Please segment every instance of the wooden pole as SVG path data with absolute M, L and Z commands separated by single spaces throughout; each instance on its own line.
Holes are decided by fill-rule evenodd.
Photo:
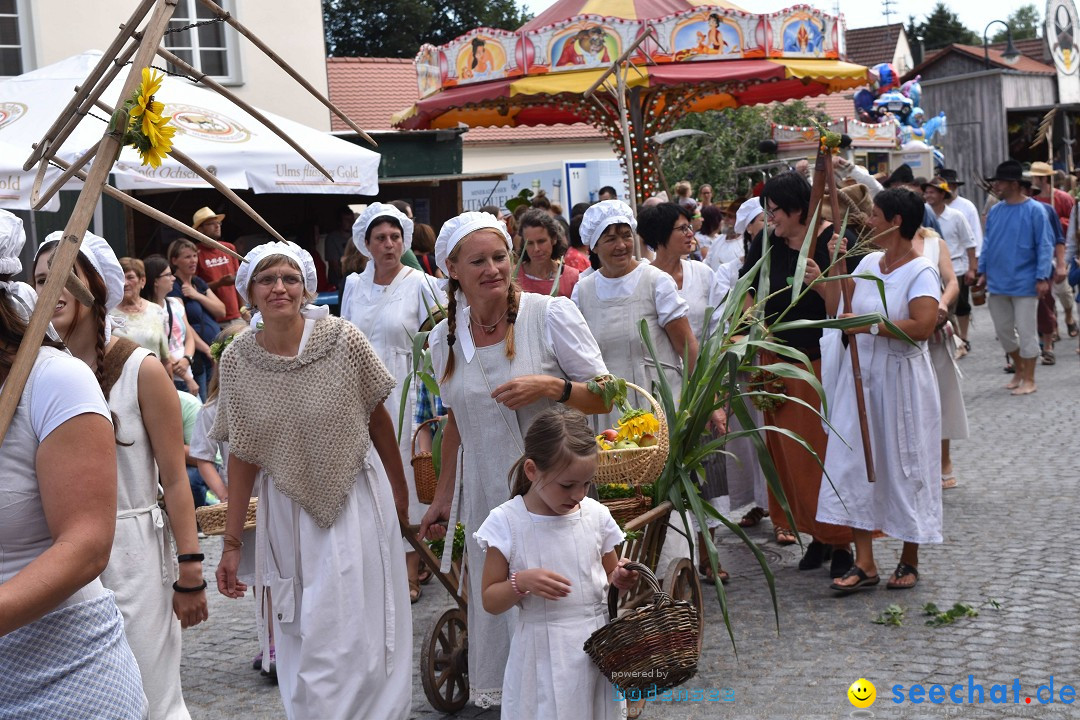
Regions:
M 855 396 L 868 482 L 875 482 L 876 476 L 871 448 L 860 361 L 857 341 L 853 336 L 848 343 L 854 382 Z M 834 227 L 838 233 L 841 220 L 837 187 L 831 157 L 826 158 L 830 167 L 825 180 L 829 194 Z M 845 312 L 851 312 L 853 287 L 851 282 L 841 280 Z M 846 274 L 841 267 L 841 263 L 837 262 L 829 268 L 829 275 L 837 275 Z
M 23 166 L 24 171 L 28 171 L 52 148 L 59 147 L 63 140 L 82 116 L 74 111 L 82 100 L 82 93 L 77 92 L 47 131 Z M 132 35 L 134 30 L 147 14 L 157 0 L 143 0 L 122 27 L 122 31 L 104 52 L 101 58 L 81 86 L 88 92 L 99 86 L 99 81 L 105 73 L 107 66 L 115 60 L 123 45 Z M 100 84 L 107 87 L 108 82 Z M 57 134 L 65 131 L 62 136 Z
M 281 58 L 268 46 L 237 20 L 233 16 L 211 0 L 198 0 L 201 4 L 227 23 L 249 40 L 260 50 L 295 80 L 305 89 L 345 123 L 362 138 L 376 148 L 377 143 L 329 100 Z
M 122 137 L 125 128 L 121 127 L 112 133 L 105 132 L 97 160 L 91 168 L 72 214 L 55 251 L 47 278 L 0 395 L 0 439 L 5 436 L 36 358 L 56 304 L 74 266 L 83 237 L 93 216 L 97 202 L 121 147 Z M 147 67 L 161 41 L 178 0 L 157 0 L 153 13 L 147 23 L 131 68 L 120 94 L 120 100 L 130 96 L 140 82 L 142 68 Z M 48 148 L 40 147 L 34 151 L 43 154 Z
M 190 74 L 197 81 L 212 89 L 233 102 L 281 138 L 324 175 L 329 181 L 334 182 L 333 176 L 298 143 L 293 140 L 261 112 L 212 79 L 165 48 L 157 48 L 156 52 L 164 59 L 186 73 Z
M 47 157 L 42 159 L 33 185 L 30 202 L 33 209 L 40 209 L 78 172 L 95 156 L 103 142 L 99 140 L 72 164 L 63 163 L 68 167 L 60 177 L 42 193 L 40 188 L 50 161 L 58 159 L 54 156 L 54 151 L 50 150 Z

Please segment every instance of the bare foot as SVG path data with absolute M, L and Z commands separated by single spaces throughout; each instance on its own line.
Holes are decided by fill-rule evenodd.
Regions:
M 1010 393 L 1015 396 L 1025 395 L 1033 393 L 1037 391 L 1036 383 L 1024 381 L 1015 389 Z
M 1015 374 L 1008 384 L 1006 384 L 1005 389 L 1011 390 L 1015 390 L 1021 385 L 1022 381 L 1018 374 Z

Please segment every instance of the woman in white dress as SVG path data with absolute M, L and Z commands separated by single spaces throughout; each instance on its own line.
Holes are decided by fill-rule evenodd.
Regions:
M 817 513 L 817 521 L 854 528 L 855 565 L 830 587 L 844 594 L 879 584 L 879 578 L 873 555 L 872 535 L 876 529 L 905 542 L 899 563 L 887 585 L 894 589 L 912 588 L 918 581 L 918 549 L 921 544 L 942 542 L 940 463 L 941 411 L 936 379 L 926 344 L 937 322 L 941 283 L 932 262 L 917 253 L 911 242 L 923 219 L 923 200 L 908 189 L 890 189 L 877 194 L 870 222 L 878 244 L 886 250 L 865 255 L 853 274 L 872 274 L 884 283 L 885 307 L 875 281 L 857 278 L 840 281 L 853 287 L 850 314 L 882 313 L 916 344 L 894 337 L 882 322 L 845 331 L 858 341 L 876 482 L 867 482 L 849 354 L 845 351 L 829 403 L 830 431 L 824 468 L 832 483 L 821 483 Z M 840 282 L 827 284 L 826 304 L 831 315 L 840 307 Z
M 650 391 L 662 373 L 675 394 L 681 386 L 684 352 L 689 358 L 691 372 L 698 354 L 698 343 L 690 324 L 688 304 L 679 294 L 677 285 L 669 274 L 633 257 L 634 237 L 637 223 L 629 206 L 618 200 L 608 200 L 593 205 L 585 213 L 581 227 L 581 238 L 600 259 L 601 269 L 579 281 L 572 295 L 598 344 L 609 372 Z M 639 327 L 641 319 L 646 320 L 653 345 L 656 350 L 659 369 L 641 338 Z M 613 427 L 622 413 L 617 411 L 599 419 L 600 429 Z
M 362 333 L 344 319 L 330 317 L 325 307 L 308 306 L 317 285 L 312 256 L 293 243 L 270 242 L 249 251 L 237 275 L 236 287 L 245 303 L 261 312 L 262 324 L 239 335 L 223 353 L 219 367 L 219 409 L 209 438 L 229 444 L 229 505 L 223 555 L 217 571 L 218 590 L 229 597 L 242 597 L 247 585 L 237 579 L 246 508 L 257 482 L 256 583 L 272 591 L 277 677 L 288 718 L 407 718 L 411 707 L 412 626 L 400 526 L 407 514 L 408 497 L 391 418 L 383 403 L 395 383 Z
M 165 333 L 168 344 L 168 353 L 172 363 L 173 381 L 178 390 L 184 390 L 198 396 L 199 388 L 193 376 L 192 366 L 195 351 L 199 351 L 209 356 L 210 348 L 195 331 L 188 320 L 184 302 L 181 298 L 167 296 L 173 288 L 175 279 L 167 260 L 162 255 L 150 255 L 143 262 L 147 280 L 142 291 L 143 298 L 157 304 L 165 316 Z
M 599 350 L 578 309 L 568 299 L 521 292 L 511 280 L 511 239 L 503 224 L 488 213 L 467 212 L 445 223 L 436 242 L 436 256 L 440 269 L 450 278 L 448 316 L 429 335 L 434 370 L 449 417 L 443 439 L 441 472 L 435 498 L 421 524 L 421 534 L 437 538 L 445 533 L 440 521 L 462 522 L 466 531 L 466 562 L 469 568 L 469 677 L 473 702 L 483 708 L 499 704 L 515 613 L 492 616 L 480 607 L 482 554 L 473 536 L 492 509 L 509 499 L 508 472 L 523 452 L 523 435 L 536 414 L 559 401 L 589 414 L 607 411 L 611 408 L 585 386 L 589 380 L 608 373 Z
M 116 520 L 116 451 L 109 409 L 93 374 L 84 362 L 63 352 L 59 342 L 46 338 L 42 343 L 0 446 L 0 612 L 0 719 L 103 717 L 131 720 L 145 718 L 146 703 L 138 667 L 125 638 L 121 613 L 98 577 L 108 563 Z M 0 210 L 0 386 L 4 384 L 26 330 L 30 311 L 13 287 L 13 279 L 23 271 L 19 257 L 26 238 L 19 218 Z
M 116 422 L 118 485 L 116 532 L 109 564 L 100 577 L 104 586 L 113 591 L 124 618 L 125 634 L 139 665 L 152 719 L 179 720 L 189 718 L 180 682 L 181 630 L 207 619 L 207 600 L 191 490 L 185 466 L 181 413 L 176 391 L 162 363 L 147 350 L 126 339 L 110 336 L 106 313 L 118 303 L 123 293 L 124 272 L 107 241 L 88 232 L 82 242 L 77 262 L 96 303 L 87 311 L 65 289 L 51 322 L 73 355 L 83 360 L 96 373 Z M 34 276 L 39 292 L 48 274 L 48 265 L 62 232 L 54 232 L 38 248 Z M 159 479 L 166 510 L 158 505 Z
M 401 395 L 405 380 L 413 369 L 412 338 L 445 301 L 445 297 L 432 278 L 425 273 L 402 264 L 401 255 L 411 244 L 414 225 L 412 220 L 394 206 L 377 202 L 369 205 L 353 224 L 352 243 L 369 260 L 364 272 L 347 277 L 341 305 L 341 317 L 353 323 L 363 332 L 397 384 L 384 403 L 400 437 L 399 449 L 409 494 L 409 522 L 414 524 L 420 521 L 427 507 L 418 500 L 411 464 L 413 419 L 415 415 L 416 394 L 412 385 L 407 397 L 404 415 L 400 415 Z M 411 601 L 416 602 L 421 594 L 418 554 L 410 549 L 406 555 Z M 397 427 L 399 415 L 403 426 Z
M 117 336 L 128 338 L 138 345 L 151 351 L 168 367 L 172 365 L 165 335 L 165 321 L 163 308 L 148 301 L 141 296 L 146 282 L 145 268 L 143 262 L 135 258 L 124 257 L 119 261 L 124 273 L 124 295 L 118 306 L 110 311 L 110 316 L 117 321 L 114 327 L 114 332 Z

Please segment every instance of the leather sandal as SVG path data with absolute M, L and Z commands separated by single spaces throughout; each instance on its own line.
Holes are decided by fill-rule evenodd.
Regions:
M 763 508 L 756 506 L 742 516 L 738 523 L 741 528 L 753 527 L 759 524 L 762 518 L 769 516 L 769 511 Z
M 798 542 L 798 538 L 791 530 L 778 526 L 774 526 L 773 530 L 774 538 L 778 544 L 784 546 L 796 544 Z
M 831 589 L 842 594 L 848 594 L 864 590 L 877 585 L 880 581 L 880 577 L 876 574 L 872 576 L 867 575 L 863 570 L 854 564 L 839 580 L 844 580 L 853 577 L 859 578 L 856 583 L 849 585 L 839 584 L 835 581 L 829 585 Z
M 422 594 L 422 589 L 419 583 L 413 580 L 409 580 L 409 586 L 410 600 L 411 604 L 417 603 Z
M 887 589 L 909 589 L 913 588 L 917 585 L 919 578 L 919 574 L 916 567 L 902 562 L 900 562 L 887 584 Z M 914 581 L 909 584 L 898 582 L 908 575 L 914 576 Z

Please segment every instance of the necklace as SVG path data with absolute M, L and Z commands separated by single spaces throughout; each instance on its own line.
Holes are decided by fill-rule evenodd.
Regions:
M 882 258 L 882 267 L 884 272 L 888 273 L 895 269 L 900 262 L 910 256 L 914 250 L 913 246 L 909 251 L 892 263 L 887 263 L 885 257 Z
M 507 310 L 497 319 L 495 323 L 489 325 L 482 323 L 477 319 L 474 323 L 479 326 L 485 334 L 490 335 L 494 333 L 497 326 L 508 314 L 508 307 Z

